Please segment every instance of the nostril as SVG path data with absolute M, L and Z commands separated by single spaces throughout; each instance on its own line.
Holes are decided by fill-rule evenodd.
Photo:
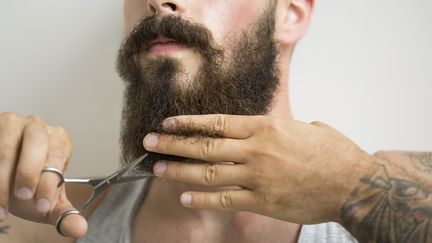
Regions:
M 177 7 L 174 3 L 165 3 L 161 6 L 168 7 L 173 11 L 176 11 Z

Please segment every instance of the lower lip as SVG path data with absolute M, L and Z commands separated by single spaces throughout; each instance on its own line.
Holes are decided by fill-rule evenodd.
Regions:
M 184 45 L 174 42 L 169 42 L 167 43 L 160 43 L 152 45 L 148 50 L 149 54 L 154 55 L 161 55 L 168 54 L 180 51 L 185 49 L 186 48 Z

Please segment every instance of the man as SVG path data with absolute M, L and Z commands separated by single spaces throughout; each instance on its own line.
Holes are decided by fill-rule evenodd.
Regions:
M 429 242 L 431 229 L 431 153 L 380 153 L 373 156 L 367 154 L 335 130 L 319 122 L 308 124 L 292 120 L 288 98 L 288 65 L 294 45 L 307 30 L 314 4 L 314 0 L 281 0 L 277 1 L 247 0 L 225 1 L 125 0 L 125 24 L 129 34 L 119 53 L 118 69 L 126 84 L 126 96 L 123 117 L 122 143 L 124 162 L 129 162 L 147 151 L 155 152 L 138 168 L 139 173 L 153 170 L 162 178 L 117 186 L 104 195 L 83 215 L 90 219 L 86 237 L 87 224 L 83 217 L 74 213 L 64 217 L 59 226 L 61 233 L 72 238 L 60 238 L 52 228 L 27 222 L 9 215 L 8 242 L 73 242 L 73 238 L 82 238 L 79 242 L 315 242 L 322 239 L 337 242 L 354 242 L 353 238 L 339 226 L 332 224 L 313 226 L 300 225 L 333 221 L 341 223 L 359 240 L 383 242 Z M 69 137 L 63 129 L 47 125 L 37 116 L 22 118 L 12 113 L 3 113 L 0 118 L 0 219 L 6 219 L 9 210 L 15 216 L 32 221 L 53 224 L 70 209 L 83 203 L 88 195 L 88 188 L 57 186 L 59 181 L 56 173 L 41 173 L 45 165 L 63 170 L 72 150 Z M 221 115 L 171 117 L 192 114 L 233 114 Z M 200 208 L 221 209 L 226 211 L 196 210 Z M 164 177 L 184 182 L 175 182 Z M 207 191 L 202 193 L 185 191 Z

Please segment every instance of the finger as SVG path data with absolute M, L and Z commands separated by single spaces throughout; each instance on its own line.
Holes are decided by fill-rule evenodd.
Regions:
M 49 140 L 49 144 L 46 162 L 45 167 L 52 167 L 57 169 L 61 171 L 64 171 L 67 161 L 70 157 L 72 148 L 69 138 L 66 134 L 63 129 L 59 128 L 54 128 L 50 135 Z M 61 178 L 58 174 L 50 172 L 46 172 L 41 174 L 38 187 L 35 195 L 35 199 L 37 210 L 42 213 L 46 213 L 51 210 L 52 205 L 56 195 L 59 189 L 59 183 L 61 183 Z
M 251 179 L 250 181 L 245 165 L 214 164 L 210 163 L 200 164 L 194 164 L 174 162 L 164 162 L 162 161 L 155 164 L 154 169 L 154 173 L 158 176 L 187 183 L 209 186 L 240 186 L 249 188 Z
M 225 138 L 194 137 L 190 137 L 186 138 L 177 136 L 152 134 L 147 135 L 144 139 L 144 147 L 149 151 L 155 152 L 163 154 L 167 154 L 196 159 L 215 162 L 220 161 L 226 161 L 242 163 L 246 162 L 246 155 L 244 147 L 245 145 L 238 140 Z
M 83 237 L 86 233 L 88 229 L 88 225 L 86 219 L 81 215 L 76 214 L 72 214 L 65 217 L 61 222 L 60 226 L 60 230 L 65 236 L 77 239 Z M 65 189 L 64 185 L 62 185 L 60 195 L 54 208 L 48 215 L 48 219 L 50 223 L 56 226 L 57 219 L 65 212 L 69 210 L 73 210 L 75 209 L 67 198 L 66 196 Z
M 15 179 L 15 196 L 22 200 L 27 200 L 32 199 L 39 180 L 42 169 L 45 163 L 48 146 L 48 135 L 46 129 L 42 123 L 31 123 L 24 128 L 22 146 Z
M 9 206 L 9 198 L 15 163 L 17 159 L 21 140 L 21 130 L 17 123 L 12 120 L 7 125 L 0 128 L 0 221 L 6 220 L 8 214 Z
M 230 190 L 232 191 L 209 192 L 187 192 L 182 194 L 180 200 L 183 206 L 191 208 L 199 209 L 216 210 L 224 210 L 247 211 L 252 211 L 255 204 L 254 196 L 252 192 L 248 190 Z
M 213 115 L 199 115 L 183 116 L 179 116 L 168 118 L 163 122 L 163 128 L 168 132 L 173 130 L 180 131 L 206 131 L 207 133 L 221 137 L 231 138 L 242 139 L 246 138 L 252 135 L 255 130 L 254 127 L 254 123 L 250 120 L 255 118 L 251 116 L 224 115 L 222 114 L 215 114 Z

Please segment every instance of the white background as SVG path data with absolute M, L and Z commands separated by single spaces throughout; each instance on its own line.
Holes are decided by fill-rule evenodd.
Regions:
M 306 121 L 320 120 L 328 123 L 347 135 L 364 149 L 371 153 L 381 149 L 392 150 L 403 149 L 432 151 L 432 46 L 432 1 L 428 0 L 368 0 L 364 1 L 344 0 L 318 0 L 313 23 L 308 34 L 296 49 L 291 71 L 290 92 L 295 119 Z M 70 132 L 74 143 L 74 152 L 70 172 L 73 176 L 106 175 L 118 166 L 119 150 L 120 115 L 122 106 L 123 85 L 114 71 L 115 56 L 123 36 L 121 1 L 111 0 L 75 0 L 71 1 L 51 0 L 28 1 L 20 0 L 0 0 L 0 112 L 13 111 L 21 115 L 37 114 L 50 124 L 63 126 Z

